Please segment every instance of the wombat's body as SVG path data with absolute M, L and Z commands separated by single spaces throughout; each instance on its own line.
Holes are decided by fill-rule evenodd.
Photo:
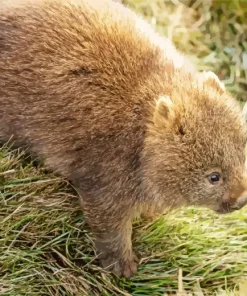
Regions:
M 35 1 L 15 0 L 0 2 L 0 138 L 6 141 L 12 136 L 17 145 L 29 147 L 30 151 L 46 159 L 47 166 L 71 180 L 81 194 L 85 215 L 94 232 L 98 251 L 103 253 L 101 261 L 104 267 L 110 265 L 115 273 L 130 276 L 137 268 L 131 245 L 131 221 L 134 216 L 153 206 L 157 212 L 169 207 L 190 204 L 204 205 L 216 210 L 223 209 L 227 211 L 245 204 L 243 175 L 245 134 L 239 108 L 214 77 L 199 76 L 185 59 L 170 43 L 154 34 L 148 25 L 120 4 L 105 0 L 97 1 L 61 0 Z M 214 179 L 217 172 L 219 180 Z

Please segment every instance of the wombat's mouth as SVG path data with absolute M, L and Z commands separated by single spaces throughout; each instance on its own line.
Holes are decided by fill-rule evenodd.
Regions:
M 233 206 L 228 202 L 224 202 L 222 203 L 221 203 L 219 208 L 215 211 L 219 214 L 225 214 L 233 212 L 236 210 L 238 210 L 242 207 L 234 206 Z

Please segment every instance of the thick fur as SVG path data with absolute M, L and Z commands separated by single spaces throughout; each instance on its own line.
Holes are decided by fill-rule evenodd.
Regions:
M 17 0 L 9 1 L 3 0 L 0 5 L 0 137 L 6 142 L 11 136 L 16 145 L 29 148 L 30 152 L 45 158 L 47 166 L 72 181 L 80 194 L 85 216 L 95 235 L 97 249 L 101 256 L 101 264 L 117 274 L 128 277 L 136 272 L 137 260 L 132 250 L 131 235 L 131 222 L 134 217 L 150 209 L 155 212 L 183 205 L 200 205 L 216 210 L 223 209 L 222 205 L 227 203 L 226 212 L 238 205 L 240 199 L 244 206 L 245 187 L 243 174 L 245 158 L 244 151 L 246 137 L 240 108 L 213 75 L 197 74 L 193 66 L 174 47 L 169 41 L 160 37 L 140 18 L 121 4 L 108 0 L 92 1 L 66 0 Z M 206 176 L 215 170 L 221 172 L 223 179 L 218 185 L 211 185 Z

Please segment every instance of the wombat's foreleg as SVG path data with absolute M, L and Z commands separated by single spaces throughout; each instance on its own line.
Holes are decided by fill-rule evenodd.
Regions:
M 123 276 L 128 278 L 137 271 L 137 258 L 132 249 L 132 242 L 131 238 L 132 234 L 131 211 L 131 207 L 123 203 L 117 201 L 114 197 L 104 198 L 88 198 L 84 195 L 81 200 L 85 217 L 92 229 L 94 236 L 96 239 L 96 247 L 102 267 L 114 273 L 119 276 Z

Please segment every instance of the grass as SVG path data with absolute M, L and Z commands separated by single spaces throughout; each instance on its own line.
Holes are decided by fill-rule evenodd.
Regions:
M 143 296 L 148 295 L 163 296 L 169 293 L 176 295 L 247 295 L 247 209 L 224 216 L 219 216 L 207 210 L 191 208 L 173 212 L 153 222 L 136 221 L 134 225 L 134 245 L 137 252 L 142 259 L 138 274 L 130 281 L 115 278 L 98 267 L 90 229 L 86 225 L 74 191 L 66 181 L 46 171 L 42 165 L 37 166 L 28 159 L 25 154 L 4 145 L 0 151 L 0 295 L 10 296 L 33 295 L 84 295 L 95 296 L 126 295 Z M 244 102 L 247 96 L 247 18 L 247 1 L 191 1 L 129 0 L 125 2 L 148 19 L 160 33 L 169 36 L 182 51 L 191 56 L 201 69 L 213 69 L 239 101 Z

